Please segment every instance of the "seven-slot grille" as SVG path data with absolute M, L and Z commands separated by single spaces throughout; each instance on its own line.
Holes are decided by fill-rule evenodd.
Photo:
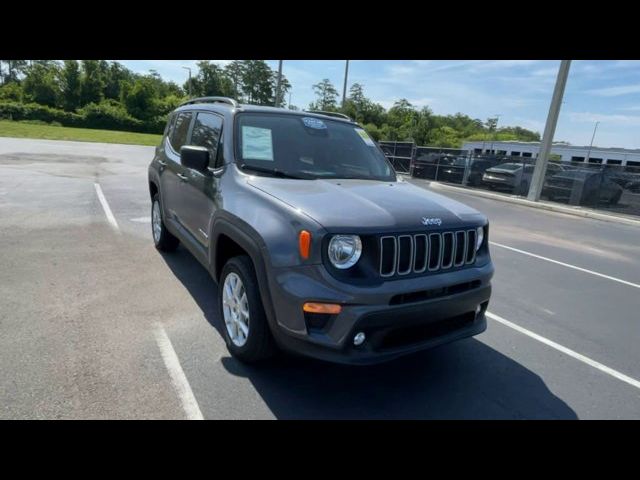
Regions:
M 380 237 L 380 276 L 385 277 L 400 276 L 415 273 L 432 272 L 465 266 L 474 263 L 476 255 L 476 230 L 460 230 L 446 232 L 384 236 Z

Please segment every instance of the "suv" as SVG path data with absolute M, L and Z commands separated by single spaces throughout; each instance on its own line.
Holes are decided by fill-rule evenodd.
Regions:
M 282 349 L 325 360 L 354 364 L 374 363 L 481 333 L 486 327 L 485 311 L 489 301 L 494 268 L 489 255 L 487 218 L 469 207 L 413 185 L 398 177 L 378 146 L 360 126 L 341 114 L 292 111 L 278 108 L 243 105 L 225 97 L 207 97 L 186 102 L 170 114 L 165 131 L 148 171 L 153 239 L 158 250 L 171 251 L 181 242 L 211 274 L 218 286 L 218 313 L 224 324 L 221 329 L 230 353 L 245 363 L 259 361 Z

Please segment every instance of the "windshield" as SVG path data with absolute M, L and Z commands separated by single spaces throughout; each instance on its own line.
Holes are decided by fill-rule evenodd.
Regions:
M 261 172 L 267 174 L 271 171 L 292 178 L 319 178 L 362 179 L 396 181 L 394 170 L 384 155 L 364 130 L 354 124 L 315 117 L 298 115 L 250 113 L 238 114 L 236 134 L 236 157 L 241 168 Z

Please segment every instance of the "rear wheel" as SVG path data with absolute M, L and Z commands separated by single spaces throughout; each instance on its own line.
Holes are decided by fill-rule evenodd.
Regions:
M 224 266 L 218 286 L 218 295 L 219 313 L 224 322 L 223 335 L 229 351 L 234 357 L 245 363 L 253 363 L 261 361 L 273 356 L 276 350 L 259 293 L 258 285 L 253 265 L 248 256 L 242 255 L 230 259 Z
M 152 199 L 151 223 L 152 229 L 152 234 L 155 246 L 159 250 L 168 252 L 176 249 L 179 243 L 179 240 L 167 230 L 163 220 L 162 209 L 160 200 L 160 196 L 157 192 Z
M 622 190 L 618 190 L 610 200 L 609 203 L 610 205 L 614 205 L 618 204 L 622 194 Z

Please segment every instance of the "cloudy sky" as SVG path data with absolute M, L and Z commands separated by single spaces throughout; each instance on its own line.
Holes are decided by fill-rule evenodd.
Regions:
M 500 125 L 519 125 L 542 133 L 560 61 L 546 60 L 496 60 L 492 61 L 436 60 L 383 61 L 355 60 L 350 62 L 349 85 L 355 82 L 362 83 L 368 97 L 388 108 L 399 98 L 405 98 L 418 107 L 427 105 L 437 114 L 465 113 L 472 117 L 483 119 L 500 114 Z M 569 76 L 555 139 L 567 141 L 576 145 L 588 145 L 596 122 L 600 121 L 594 144 L 603 147 L 640 148 L 640 61 L 573 61 Z M 284 60 L 283 71 L 292 85 L 291 103 L 305 109 L 314 99 L 312 85 L 323 78 L 329 78 L 341 93 L 342 89 L 345 61 L 341 60 Z M 130 61 L 120 61 L 133 71 L 144 73 L 153 68 L 164 78 L 183 84 L 188 74 L 183 66 L 195 67 L 195 61 L 168 60 Z M 277 70 L 277 60 L 268 60 L 270 66 Z M 221 64 L 228 62 L 215 60 Z

